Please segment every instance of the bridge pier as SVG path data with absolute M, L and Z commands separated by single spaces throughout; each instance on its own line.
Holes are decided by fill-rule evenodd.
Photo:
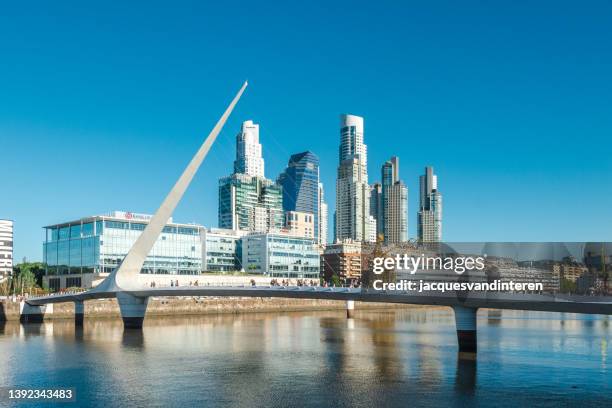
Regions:
M 453 306 L 455 318 L 458 343 L 460 352 L 477 353 L 477 326 L 476 322 L 477 308 L 473 308 L 461 306 Z
M 122 292 L 117 292 L 117 300 L 119 305 L 120 311 L 124 325 L 124 329 L 142 329 L 149 297 L 138 297 Z
M 349 319 L 354 317 L 354 301 L 352 300 L 347 300 L 346 303 L 346 310 L 347 318 L 349 318 Z
M 46 314 L 53 314 L 53 304 L 49 304 L 38 306 L 31 305 L 24 301 L 20 301 L 20 323 L 42 323 Z
M 76 327 L 82 327 L 84 323 L 84 302 L 82 301 L 76 301 L 74 302 L 75 312 L 75 319 L 74 317 Z

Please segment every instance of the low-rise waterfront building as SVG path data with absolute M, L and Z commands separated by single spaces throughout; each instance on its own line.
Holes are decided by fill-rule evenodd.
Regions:
M 322 275 L 328 282 L 334 274 L 344 281 L 359 281 L 361 277 L 362 267 L 362 246 L 361 242 L 345 239 L 343 241 L 327 245 L 321 257 L 321 263 Z
M 47 269 L 42 283 L 54 291 L 70 287 L 82 287 L 89 288 L 95 286 L 118 266 L 149 222 L 151 215 L 119 211 L 115 211 L 109 214 L 86 217 L 45 227 L 46 236 L 43 245 L 43 258 Z M 141 270 L 141 274 L 200 275 L 202 268 L 202 254 L 201 225 L 174 223 L 171 218 L 160 235 Z
M 565 279 L 575 284 L 579 278 L 584 274 L 588 273 L 588 268 L 582 264 L 574 263 L 569 264 L 567 263 L 556 263 L 552 266 L 553 272 L 557 279 Z
M 319 258 L 319 253 L 313 238 L 293 236 L 287 233 L 279 232 L 275 233 L 252 233 L 242 238 L 242 264 L 246 272 L 250 274 L 263 274 L 271 277 L 301 279 L 318 279 L 320 271 Z
M 241 238 L 247 233 L 239 230 L 232 230 L 217 228 L 209 228 L 211 229 L 202 228 L 202 240 L 203 247 L 202 252 L 203 272 L 230 272 L 243 270 L 241 255 Z

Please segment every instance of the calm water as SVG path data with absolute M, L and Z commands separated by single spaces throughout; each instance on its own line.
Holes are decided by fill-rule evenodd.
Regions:
M 143 333 L 123 332 L 120 321 L 86 319 L 85 328 L 76 331 L 70 321 L 24 326 L 10 322 L 0 325 L 0 386 L 76 387 L 77 403 L 69 406 L 239 406 L 430 406 L 438 408 L 451 405 L 506 406 L 537 405 L 552 406 L 612 406 L 611 318 L 603 316 L 504 311 L 500 318 L 499 312 L 480 311 L 478 320 L 479 352 L 476 360 L 458 355 L 452 314 L 443 309 L 406 309 L 393 312 L 358 312 L 355 319 L 347 320 L 342 312 L 210 316 L 181 318 L 147 319 Z

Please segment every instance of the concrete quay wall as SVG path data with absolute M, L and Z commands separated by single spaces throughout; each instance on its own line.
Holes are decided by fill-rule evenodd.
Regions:
M 149 299 L 146 316 L 196 315 L 215 314 L 226 314 L 272 312 L 334 310 L 343 310 L 347 307 L 344 301 L 308 299 L 264 298 L 213 297 L 162 297 Z M 91 318 L 120 318 L 120 313 L 116 299 L 98 299 L 85 302 L 85 316 Z M 2 299 L 0 303 L 0 321 L 19 320 L 20 308 L 20 303 Z M 45 320 L 74 318 L 74 302 L 54 304 L 52 313 L 45 314 Z M 355 302 L 355 309 L 394 309 L 418 306 L 377 303 Z

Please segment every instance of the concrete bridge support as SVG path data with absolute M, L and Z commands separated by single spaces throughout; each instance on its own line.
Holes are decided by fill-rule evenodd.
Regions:
M 84 302 L 82 301 L 76 301 L 74 302 L 75 312 L 75 326 L 78 327 L 82 327 L 84 322 Z
M 346 302 L 346 306 L 347 318 L 353 318 L 354 316 L 354 301 L 352 300 L 347 300 Z
M 46 314 L 53 314 L 53 304 L 50 304 L 38 306 L 31 305 L 26 302 L 22 301 L 20 304 L 20 323 L 42 323 Z
M 458 343 L 460 352 L 477 353 L 477 324 L 476 322 L 477 308 L 472 308 L 461 306 L 453 306 L 455 318 Z
M 124 329 L 142 329 L 149 297 L 138 297 L 122 292 L 117 292 L 117 299 L 124 325 Z

